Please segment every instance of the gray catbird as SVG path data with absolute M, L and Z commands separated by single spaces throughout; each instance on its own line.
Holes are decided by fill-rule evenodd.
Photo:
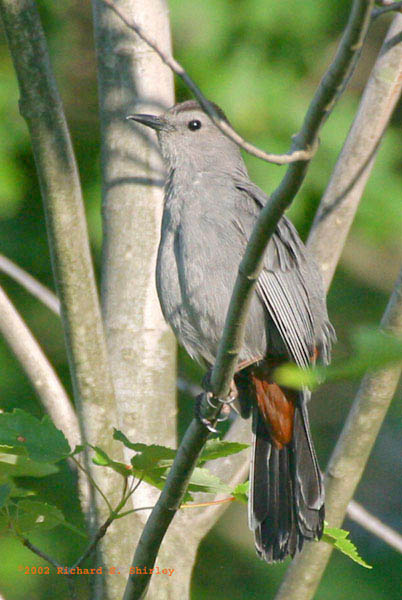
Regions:
M 254 533 L 257 553 L 269 562 L 281 560 L 301 549 L 304 541 L 322 537 L 324 515 L 324 492 L 322 478 L 311 437 L 306 405 L 310 395 L 308 389 L 298 392 L 277 386 L 271 374 L 277 365 L 290 360 L 304 368 L 318 359 L 327 364 L 334 333 L 328 319 L 324 293 L 317 268 L 289 220 L 282 217 L 269 244 L 250 308 L 244 342 L 235 379 L 242 416 L 253 416 L 253 451 L 250 473 L 249 524 Z M 210 367 L 214 362 L 239 264 L 254 225 L 268 197 L 250 180 L 238 147 L 218 129 L 195 101 L 187 101 L 176 105 L 160 116 L 138 114 L 127 117 L 156 130 L 168 172 L 156 273 L 157 290 L 163 313 L 180 342 L 191 356 Z M 220 108 L 214 105 L 219 114 L 227 120 Z

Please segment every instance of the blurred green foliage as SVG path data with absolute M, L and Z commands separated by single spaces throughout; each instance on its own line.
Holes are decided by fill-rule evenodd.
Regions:
M 209 98 L 222 106 L 236 129 L 252 142 L 268 150 L 282 152 L 289 148 L 291 135 L 297 131 L 314 90 L 335 49 L 351 2 L 280 2 L 261 0 L 171 0 L 170 7 L 175 53 Z M 402 180 L 400 131 L 402 116 L 401 107 L 395 113 L 366 190 L 349 241 L 329 295 L 329 310 L 339 338 L 335 351 L 337 361 L 351 355 L 350 335 L 359 324 L 377 326 L 401 260 L 400 235 L 402 228 L 401 191 Z M 98 265 L 101 243 L 99 145 L 95 65 L 89 4 L 67 0 L 63 3 L 41 0 L 39 4 L 57 80 L 62 94 L 80 168 L 94 258 Z M 4 36 L 0 35 L 0 251 L 47 285 L 53 287 L 42 208 L 27 129 L 18 112 L 18 91 Z M 272 598 L 285 569 L 283 565 L 268 567 L 256 558 L 247 525 L 245 507 L 233 505 L 201 545 L 193 580 L 192 598 L 253 599 Z M 376 21 L 354 78 L 321 134 L 321 145 L 302 190 L 289 213 L 304 238 L 354 115 L 362 90 L 391 16 Z M 358 527 L 347 523 L 355 543 L 373 570 L 368 572 L 340 556 L 334 557 L 316 596 L 318 600 L 341 600 L 364 596 L 365 600 L 400 599 L 400 558 L 396 553 Z M 395 402 L 385 422 L 356 498 L 388 524 L 398 528 L 402 512 L 399 456 L 398 429 L 401 418 L 400 403 Z M 17 542 L 1 536 L 0 590 L 8 600 L 26 599 L 28 589 L 30 600 L 68 597 L 63 581 L 57 576 L 23 575 L 17 570 L 18 564 L 45 564 Z M 320 463 L 324 466 L 355 393 L 357 383 L 344 381 L 323 386 L 315 395 L 310 411 Z M 56 317 L 1 273 L 0 280 L 55 366 L 67 389 L 71 390 L 61 328 Z M 25 375 L 7 347 L 0 341 L 0 396 L 2 409 L 24 408 L 37 417 L 43 414 Z M 71 523 L 82 526 L 74 479 L 68 469 L 64 467 L 46 478 L 46 487 L 36 478 L 20 477 L 18 487 L 39 491 L 41 499 L 60 508 Z M 83 543 L 73 534 L 66 536 L 61 527 L 32 537 L 34 542 L 61 562 L 70 563 Z M 246 156 L 251 176 L 267 193 L 279 182 L 284 170 Z M 180 352 L 180 374 L 199 385 L 203 374 Z M 193 411 L 192 403 L 183 392 L 179 398 L 181 413 L 179 428 L 181 434 Z M 176 86 L 179 101 L 190 96 L 179 80 Z

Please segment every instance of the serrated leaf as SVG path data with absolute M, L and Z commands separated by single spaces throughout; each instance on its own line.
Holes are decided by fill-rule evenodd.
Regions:
M 71 457 L 76 455 L 80 453 L 85 449 L 85 445 L 83 444 L 78 444 L 80 445 L 76 445 L 74 449 L 70 454 Z
M 130 442 L 120 430 L 114 430 L 114 439 L 121 441 L 124 445 L 137 453 L 131 460 L 134 474 L 158 489 L 163 489 L 167 476 L 175 458 L 177 451 L 164 446 Z M 207 469 L 196 467 L 189 482 L 188 490 L 182 502 L 191 502 L 193 498 L 189 492 L 230 493 L 230 488 Z M 245 449 L 248 445 L 211 440 L 202 454 L 198 464 L 202 464 L 208 460 L 230 455 Z
M 104 450 L 97 446 L 91 446 L 95 453 L 95 455 L 92 460 L 95 465 L 108 467 L 112 469 L 124 477 L 128 477 L 132 475 L 132 470 L 130 466 L 124 463 L 119 462 L 114 460 L 110 458 Z
M 205 468 L 196 467 L 193 472 L 189 484 L 189 490 L 193 492 L 221 493 L 230 494 L 230 487 L 210 471 Z
M 238 484 L 235 488 L 230 494 L 234 496 L 236 500 L 244 504 L 248 504 L 249 486 L 249 481 L 246 481 L 246 482 Z
M 347 539 L 349 535 L 349 532 L 339 528 L 325 526 L 322 541 L 323 541 L 333 546 L 352 560 L 357 563 L 366 568 L 371 569 L 372 567 L 365 562 L 359 555 L 356 547 L 351 540 Z
M 240 452 L 245 449 L 249 447 L 249 445 L 235 442 L 230 442 L 216 438 L 207 441 L 197 463 L 199 466 L 210 460 L 213 460 L 235 454 Z
M 49 530 L 65 522 L 63 514 L 57 507 L 37 500 L 32 500 L 26 499 L 18 502 L 16 514 L 13 518 L 16 526 L 21 533 L 27 533 L 33 530 L 39 529 L 44 530 Z
M 16 508 L 13 512 L 12 520 L 16 528 L 20 533 L 25 534 L 35 530 L 40 530 L 44 531 L 52 529 L 59 525 L 63 525 L 69 529 L 82 537 L 87 537 L 85 533 L 78 528 L 67 521 L 64 517 L 62 511 L 55 506 L 38 500 L 26 499 L 18 501 Z
M 63 433 L 57 429 L 47 415 L 40 421 L 26 412 L 20 409 L 16 409 L 11 413 L 4 413 L 0 414 L 0 444 L 15 449 L 18 454 L 23 449 L 30 458 L 38 462 L 42 462 L 53 463 L 67 457 L 71 451 L 67 441 Z
M 176 450 L 164 446 L 152 444 L 151 446 L 143 443 L 133 443 L 120 431 L 115 429 L 113 435 L 114 439 L 120 441 L 128 448 L 138 453 L 133 458 L 131 462 L 135 468 L 144 471 L 148 471 L 157 468 L 165 468 L 171 465 L 176 455 Z
M 147 483 L 160 490 L 162 490 L 166 482 L 167 473 L 168 469 L 157 468 L 146 472 L 142 470 L 138 470 L 134 465 L 133 469 L 133 473 L 136 477 L 140 478 Z M 187 490 L 182 501 L 183 502 L 193 502 L 193 497 L 189 491 Z

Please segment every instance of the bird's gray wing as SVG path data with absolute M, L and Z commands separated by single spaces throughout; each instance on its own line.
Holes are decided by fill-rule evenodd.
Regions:
M 264 261 L 264 266 L 257 283 L 256 290 L 260 299 L 264 304 L 284 343 L 291 358 L 300 366 L 305 367 L 311 362 L 317 348 L 323 360 L 327 361 L 331 344 L 332 328 L 328 321 L 325 303 L 325 296 L 320 285 L 318 272 L 313 274 L 315 266 L 307 255 L 306 250 L 293 225 L 286 217 L 282 217 L 268 245 Z M 252 230 L 262 208 L 269 199 L 251 180 L 240 178 L 235 183 L 237 189 L 240 193 L 236 214 L 236 223 L 248 240 Z

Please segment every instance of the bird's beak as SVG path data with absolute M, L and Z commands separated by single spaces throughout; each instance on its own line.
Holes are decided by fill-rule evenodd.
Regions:
M 163 119 L 159 117 L 151 115 L 145 114 L 135 114 L 133 115 L 129 115 L 125 118 L 128 120 L 133 120 L 153 129 L 157 131 L 164 130 L 168 129 L 169 127 L 168 123 Z

